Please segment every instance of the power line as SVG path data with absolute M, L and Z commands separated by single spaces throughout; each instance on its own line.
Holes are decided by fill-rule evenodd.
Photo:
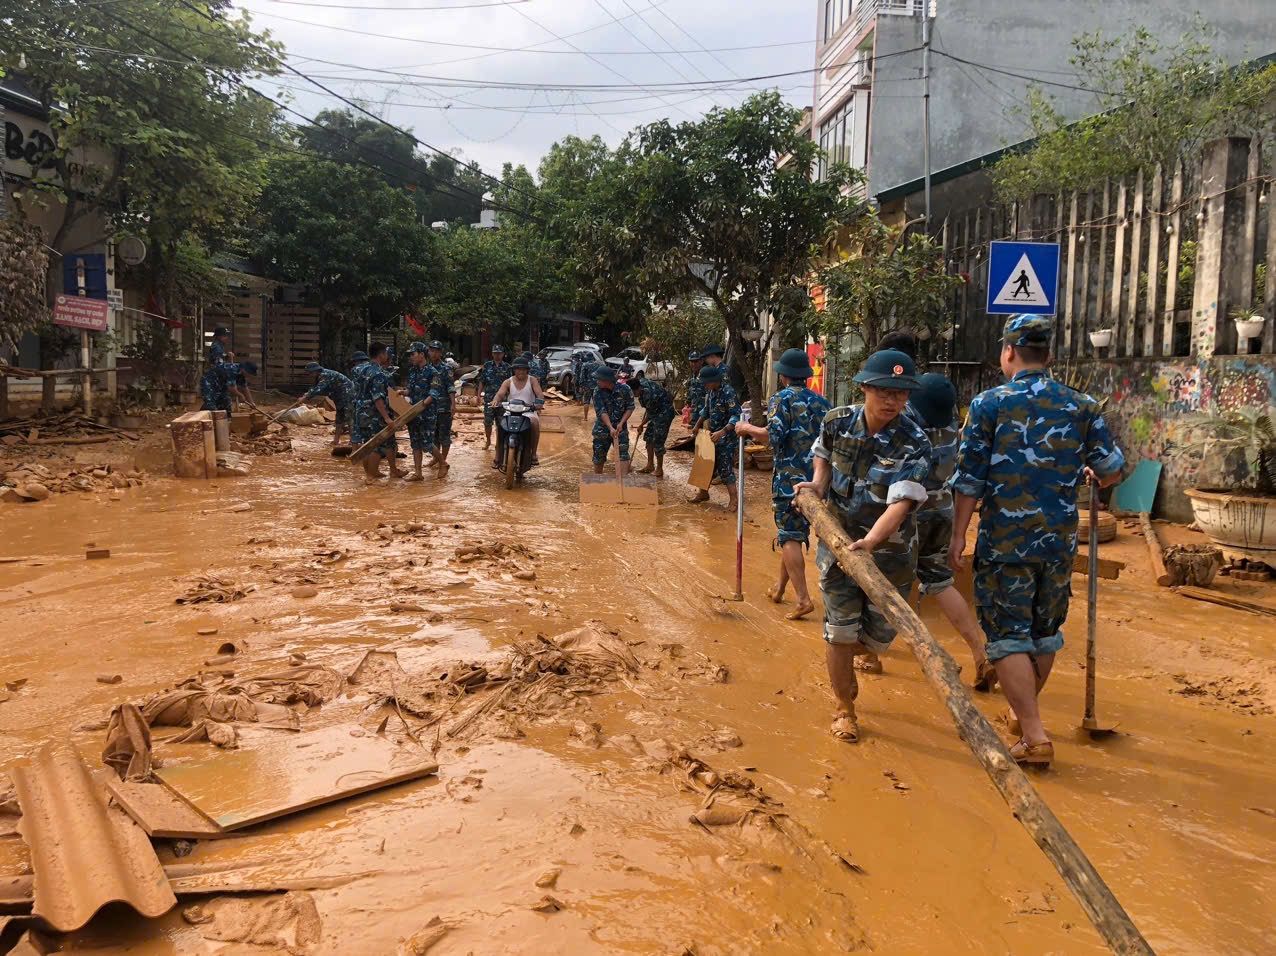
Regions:
M 451 6 L 406 7 L 398 6 L 374 6 L 328 3 L 317 3 L 312 0 L 270 0 L 273 2 L 288 5 L 319 8 L 377 11 L 383 10 L 388 11 L 415 12 L 461 10 L 490 7 L 508 7 L 529 2 L 529 0 L 491 0 L 487 2 L 468 3 Z
M 1013 77 L 1031 82 L 1100 95 L 1109 95 L 1107 91 L 1035 77 L 1027 74 L 1008 70 L 960 57 L 937 48 L 932 48 L 932 52 L 947 58 L 982 70 Z
M 594 0 L 595 4 L 606 13 L 631 36 L 635 39 L 646 49 L 659 56 L 661 61 L 669 66 L 676 74 L 689 82 L 693 81 L 665 54 L 658 52 L 637 33 L 612 14 L 610 10 L 603 5 L 602 0 Z M 626 7 L 645 25 L 650 29 L 650 24 L 625 0 Z M 717 105 L 721 105 L 717 99 L 713 97 L 713 102 Z M 657 36 L 661 41 L 665 40 L 657 32 Z M 694 70 L 695 65 L 687 61 Z M 702 78 L 706 78 L 703 73 L 699 73 Z

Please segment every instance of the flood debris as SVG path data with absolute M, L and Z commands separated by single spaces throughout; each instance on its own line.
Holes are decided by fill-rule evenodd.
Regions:
M 123 679 L 122 675 L 118 674 L 100 674 L 96 676 L 96 681 L 99 683 L 109 685 L 113 685 L 121 683 Z
M 535 887 L 545 889 L 554 889 L 562 872 L 562 867 L 554 867 L 540 874 L 535 881 Z
M 96 560 L 111 558 L 111 551 L 107 548 L 90 548 L 86 550 L 85 556 L 86 560 Z
M 449 931 L 451 927 L 436 915 L 427 923 L 423 929 L 404 940 L 400 941 L 399 950 L 399 956 L 425 956 L 431 948 L 443 939 Z
M 558 912 L 566 908 L 565 904 L 551 895 L 545 894 L 539 900 L 532 904 L 530 908 L 534 911 L 549 914 Z
M 45 500 L 52 495 L 75 492 L 97 492 L 128 489 L 142 485 L 145 477 L 140 471 L 131 468 L 124 470 L 109 464 L 75 464 L 70 467 L 52 467 L 36 462 L 24 462 L 4 472 L 0 487 L 0 500 L 21 503 Z M 62 459 L 61 464 L 71 464 Z
M 271 948 L 291 954 L 305 954 L 313 951 L 322 938 L 322 923 L 313 897 L 307 892 L 290 892 L 281 896 L 267 897 L 224 897 L 185 907 L 182 911 L 183 919 L 207 939 L 220 942 L 241 943 Z
M 227 603 L 240 600 L 257 589 L 254 585 L 242 585 L 229 578 L 207 574 L 194 576 L 187 584 L 186 590 L 174 600 L 176 604 Z

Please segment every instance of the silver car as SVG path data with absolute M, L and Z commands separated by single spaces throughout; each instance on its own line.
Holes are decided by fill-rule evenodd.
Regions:
M 547 361 L 549 366 L 548 384 L 566 395 L 572 395 L 574 387 L 572 371 L 572 356 L 577 350 L 589 354 L 588 361 L 603 361 L 601 352 L 593 346 L 579 345 L 581 346 L 553 346 L 543 349 L 538 356 Z

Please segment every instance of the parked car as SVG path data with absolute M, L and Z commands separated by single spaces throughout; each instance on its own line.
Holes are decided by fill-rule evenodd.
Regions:
M 549 363 L 548 384 L 566 395 L 573 395 L 574 385 L 572 371 L 572 355 L 577 351 L 587 352 L 590 357 L 588 361 L 603 361 L 601 350 L 591 343 L 582 343 L 572 346 L 552 346 L 542 350 L 538 355 Z
M 640 371 L 653 381 L 664 382 L 672 372 L 672 365 L 666 361 L 649 362 L 640 349 L 634 346 L 628 346 L 616 355 L 605 360 L 608 365 L 618 370 L 622 368 L 627 359 L 630 366 L 636 373 Z

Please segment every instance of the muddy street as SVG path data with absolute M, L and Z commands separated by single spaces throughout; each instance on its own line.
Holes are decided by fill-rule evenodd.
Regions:
M 45 742 L 71 740 L 95 769 L 109 712 L 202 673 L 247 677 L 305 663 L 349 676 L 370 650 L 398 656 L 390 702 L 356 682 L 301 716 L 302 730 L 334 753 L 377 737 L 438 763 L 438 773 L 270 821 L 186 848 L 158 840 L 162 863 L 254 868 L 282 881 L 341 876 L 340 885 L 311 889 L 316 923 L 275 946 L 323 954 L 418 952 L 812 953 L 1101 953 L 1106 949 L 1075 900 L 979 769 L 901 641 L 886 655 L 884 675 L 861 677 L 862 742 L 850 747 L 826 733 L 831 709 L 818 616 L 792 623 L 763 595 L 776 570 L 767 472 L 747 473 L 744 603 L 720 600 L 734 590 L 734 519 L 719 488 L 709 506 L 683 504 L 689 456 L 671 455 L 658 509 L 579 505 L 578 478 L 589 464 L 589 435 L 573 408 L 564 434 L 547 434 L 526 486 L 506 491 L 464 419 L 447 480 L 364 486 L 349 463 L 329 456 L 326 428 L 293 428 L 293 451 L 255 458 L 250 476 L 206 482 L 162 477 L 159 462 L 140 460 L 148 480 L 121 493 L 85 492 L 6 509 L 0 569 L 0 680 L 20 685 L 0 702 L 0 770 L 32 756 Z M 1126 529 L 1101 552 L 1128 567 L 1100 588 L 1100 708 L 1121 733 L 1099 742 L 1080 734 L 1086 604 L 1079 575 L 1060 662 L 1042 702 L 1059 758 L 1032 780 L 1159 953 L 1268 952 L 1276 881 L 1276 644 L 1270 618 L 1188 600 L 1152 585 L 1144 540 Z M 271 749 L 283 730 L 240 724 L 238 752 L 167 740 L 174 728 L 154 727 L 156 757 L 211 792 L 246 803 L 297 785 L 294 775 L 336 773 L 301 750 Z M 65 940 L 65 951 L 166 953 L 218 951 L 186 899 L 157 920 L 114 905 Z M 30 853 L 18 833 L 0 828 L 0 875 L 29 873 Z M 922 615 L 970 677 L 968 652 L 933 606 Z M 224 601 L 177 602 L 212 577 Z M 975 697 L 991 721 L 1006 708 L 1000 693 Z M 1199 539 L 1182 528 L 1163 526 L 1170 542 Z M 87 546 L 110 549 L 109 559 L 85 560 Z

